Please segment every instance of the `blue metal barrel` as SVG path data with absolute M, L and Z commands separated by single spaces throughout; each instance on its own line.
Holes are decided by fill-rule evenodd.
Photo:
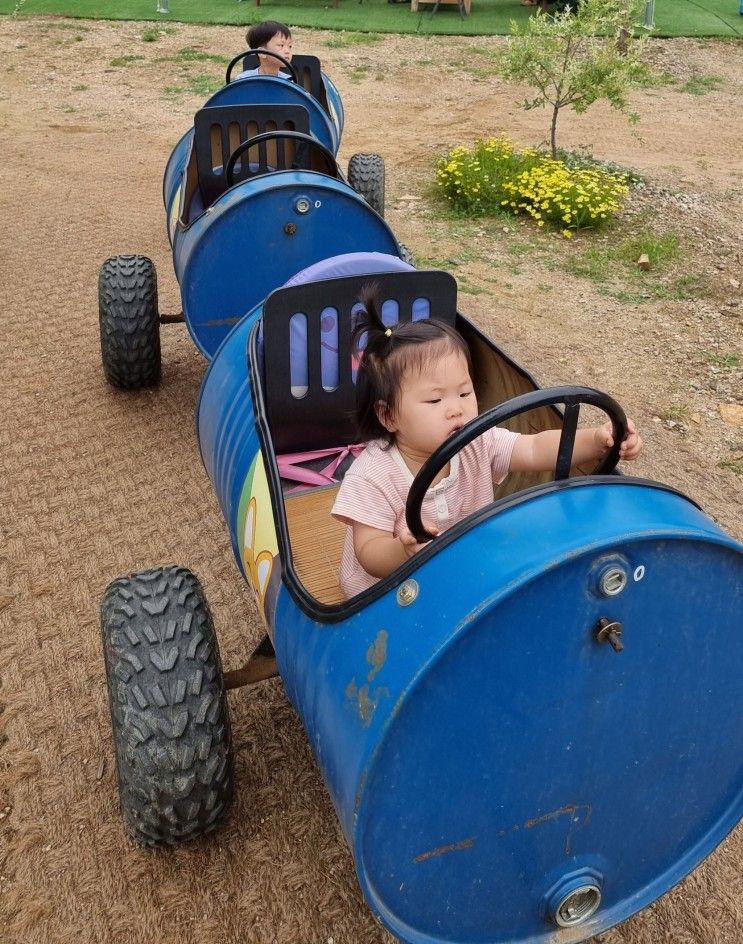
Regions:
M 306 618 L 286 592 L 278 594 L 273 639 L 287 693 L 302 719 L 349 843 L 365 898 L 386 926 L 407 942 L 539 942 L 586 939 L 621 921 L 667 891 L 717 846 L 743 814 L 743 651 L 738 642 L 743 600 L 743 550 L 683 497 L 658 488 L 620 479 L 545 492 L 487 519 L 425 561 L 414 575 L 419 591 L 414 603 L 403 607 L 393 591 L 336 627 Z M 602 618 L 622 623 L 624 651 L 598 642 L 594 631 Z M 600 592 L 601 576 L 612 566 L 627 575 L 626 589 L 613 598 Z M 597 904 L 594 916 L 558 935 L 558 910 L 565 914 Z
M 323 71 L 322 76 L 325 87 L 326 93 L 331 119 L 337 130 L 339 147 L 344 127 L 344 109 L 340 93 L 335 85 L 329 77 Z
M 308 110 L 311 132 L 318 142 L 336 154 L 339 148 L 344 124 L 344 112 L 341 97 L 336 87 L 328 77 L 323 73 L 330 114 L 303 88 L 282 78 L 258 76 L 232 82 L 222 87 L 205 102 L 204 107 L 241 104 L 277 105 L 300 104 Z M 194 130 L 192 126 L 182 136 L 171 153 L 166 165 L 163 181 L 163 200 L 166 211 L 167 231 L 171 246 L 174 240 L 177 217 L 171 210 L 180 206 L 176 201 L 181 187 L 183 172 L 187 164 L 193 141 Z
M 403 940 L 417 944 L 579 941 L 605 930 L 658 898 L 700 862 L 728 833 L 743 814 L 743 652 L 739 639 L 743 601 L 743 549 L 682 495 L 652 483 L 618 476 L 574 481 L 512 497 L 456 538 L 444 536 L 422 553 L 406 595 L 390 591 L 339 623 L 320 623 L 299 607 L 282 582 L 273 516 L 255 429 L 245 351 L 259 307 L 233 330 L 213 359 L 203 385 L 197 419 L 202 456 L 226 518 L 240 569 L 256 589 L 273 639 L 286 692 L 302 720 L 355 860 L 363 894 L 382 922 Z M 623 652 L 596 638 L 601 619 L 622 624 Z
M 166 225 L 169 241 L 172 246 L 177 220 L 177 213 L 170 212 L 177 206 L 176 199 L 183 181 L 183 174 L 187 164 L 191 149 L 193 139 L 194 129 L 190 128 L 182 136 L 171 153 L 166 166 L 163 179 L 163 200 L 166 213 Z
M 244 577 L 250 579 L 249 569 L 244 565 L 244 510 L 241 518 L 241 500 L 245 485 L 256 465 L 262 462 L 255 425 L 255 417 L 247 370 L 247 345 L 251 330 L 262 313 L 262 303 L 252 311 L 230 332 L 212 360 L 202 382 L 196 413 L 197 432 L 202 459 L 219 501 L 221 509 L 229 528 L 236 560 Z M 272 518 L 269 507 L 263 512 Z
M 335 154 L 339 149 L 343 128 L 343 111 L 338 90 L 325 76 L 325 83 L 331 114 L 327 113 L 317 100 L 302 87 L 284 78 L 264 76 L 255 76 L 250 78 L 233 81 L 219 89 L 205 102 L 203 107 L 243 104 L 266 104 L 270 105 L 301 104 L 308 110 L 310 122 L 310 132 L 317 140 Z
M 210 209 L 187 227 L 177 229 L 173 243 L 173 263 L 180 288 L 185 321 L 196 345 L 209 359 L 235 324 L 258 303 L 298 271 L 325 258 L 347 252 L 368 251 L 399 255 L 400 247 L 390 228 L 347 183 L 309 171 L 283 171 L 247 180 L 219 197 Z
M 341 98 L 334 84 L 324 75 L 331 115 L 327 114 L 320 104 L 304 89 L 282 78 L 262 77 L 238 80 L 222 87 L 205 102 L 203 107 L 239 104 L 281 105 L 288 104 L 301 104 L 308 110 L 311 134 L 323 145 L 337 155 L 343 130 L 344 114 Z M 172 206 L 174 196 L 180 185 L 182 173 L 187 161 L 193 138 L 193 128 L 189 128 L 176 145 L 166 165 L 163 186 L 163 197 L 166 211 Z

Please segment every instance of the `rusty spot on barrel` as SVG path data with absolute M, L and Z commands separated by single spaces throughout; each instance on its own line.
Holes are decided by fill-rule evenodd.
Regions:
M 413 859 L 413 863 L 417 864 L 435 857 L 451 852 L 464 850 L 472 847 L 475 842 L 475 837 L 469 837 L 458 842 L 438 847 L 423 853 L 417 856 Z
M 574 828 L 581 825 L 585 827 L 589 824 L 592 816 L 592 808 L 589 804 L 581 805 L 568 804 L 558 809 L 523 823 L 523 828 L 530 829 L 541 824 L 568 815 L 565 843 L 565 854 L 570 856 L 572 849 L 572 840 Z M 519 828 L 515 825 L 514 829 Z
M 376 702 L 369 697 L 369 687 L 367 683 L 359 689 L 358 696 L 359 714 L 362 721 L 367 725 L 376 707 Z
M 374 642 L 368 649 L 366 655 L 366 661 L 373 667 L 366 678 L 371 682 L 385 664 L 387 656 L 387 644 L 388 634 L 386 630 L 380 630 L 378 633 Z
M 580 811 L 583 811 L 585 825 L 590 821 L 592 810 L 591 805 L 574 805 L 570 804 L 536 818 L 528 820 L 523 823 L 523 828 L 529 829 L 548 821 L 567 814 L 573 816 Z
M 366 662 L 371 666 L 371 670 L 367 673 L 367 682 L 360 687 L 357 686 L 355 677 L 348 683 L 345 689 L 346 698 L 352 703 L 363 725 L 368 726 L 382 697 L 390 697 L 389 689 L 383 686 L 376 686 L 372 691 L 370 684 L 383 667 L 387 657 L 387 644 L 388 634 L 386 630 L 380 630 L 366 652 Z

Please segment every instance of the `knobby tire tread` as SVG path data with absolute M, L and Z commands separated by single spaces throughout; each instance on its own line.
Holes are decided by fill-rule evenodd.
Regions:
M 156 270 L 151 260 L 142 255 L 119 255 L 105 261 L 99 273 L 99 316 L 102 362 L 107 382 L 120 389 L 133 390 L 154 386 L 160 380 L 161 360 Z
M 363 197 L 366 201 L 380 216 L 384 217 L 385 205 L 385 167 L 384 162 L 380 155 L 369 153 L 357 153 L 350 158 L 348 168 L 348 181 L 352 188 Z
M 186 568 L 166 567 L 143 571 L 114 581 L 107 589 L 102 606 L 102 633 L 115 746 L 121 808 L 126 830 L 138 843 L 148 846 L 172 845 L 213 830 L 228 810 L 234 790 L 233 759 L 227 702 L 217 641 L 208 607 L 198 579 Z

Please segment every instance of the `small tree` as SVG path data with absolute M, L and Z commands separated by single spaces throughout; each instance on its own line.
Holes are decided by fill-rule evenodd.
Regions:
M 627 111 L 627 93 L 650 73 L 640 60 L 648 33 L 640 26 L 646 0 L 574 0 L 553 15 L 536 13 L 523 26 L 512 21 L 508 47 L 498 58 L 499 73 L 506 80 L 526 83 L 537 91 L 536 96 L 523 102 L 525 109 L 552 106 L 550 142 L 553 159 L 557 155 L 556 134 L 558 117 L 562 108 L 569 107 L 580 114 L 597 100 L 605 99 L 615 108 L 625 113 L 631 122 L 638 121 L 638 115 Z

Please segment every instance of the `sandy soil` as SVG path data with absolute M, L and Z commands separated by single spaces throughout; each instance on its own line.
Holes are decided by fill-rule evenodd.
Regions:
M 97 269 L 105 257 L 122 251 L 148 253 L 159 266 L 162 311 L 180 310 L 164 229 L 160 187 L 165 161 L 202 101 L 197 76 L 219 77 L 223 67 L 212 61 L 183 61 L 183 47 L 228 56 L 242 48 L 239 30 L 173 25 L 153 42 L 143 42 L 143 25 L 4 18 L 0 23 L 2 160 L 0 164 L 2 359 L 3 540 L 0 555 L 0 938 L 10 944 L 45 942 L 250 942 L 256 944 L 380 944 L 391 941 L 361 901 L 352 863 L 300 726 L 277 681 L 230 696 L 237 753 L 238 800 L 218 836 L 172 852 L 145 853 L 125 841 L 119 819 L 98 623 L 99 598 L 110 579 L 140 567 L 178 561 L 199 573 L 212 606 L 227 667 L 243 661 L 261 632 L 247 589 L 238 579 L 221 515 L 200 463 L 193 432 L 193 409 L 204 365 L 182 325 L 163 330 L 164 379 L 156 391 L 124 397 L 105 386 L 100 368 L 96 306 Z M 459 39 L 387 38 L 373 46 L 328 47 L 329 34 L 298 31 L 295 47 L 317 51 L 342 92 L 347 118 L 341 157 L 369 149 L 383 154 L 388 167 L 388 220 L 422 262 L 433 261 L 455 271 L 463 292 L 460 305 L 545 385 L 577 381 L 607 389 L 635 416 L 648 444 L 636 471 L 682 489 L 742 540 L 741 476 L 728 466 L 743 458 L 742 407 L 741 126 L 743 45 L 679 40 L 651 44 L 650 57 L 678 81 L 637 95 L 641 139 L 606 108 L 563 120 L 561 141 L 572 148 L 591 142 L 595 156 L 634 168 L 646 177 L 622 225 L 649 225 L 679 235 L 682 255 L 660 282 L 668 291 L 628 300 L 621 283 L 601 284 L 566 273 L 565 265 L 588 244 L 538 234 L 527 224 L 454 225 L 432 212 L 426 196 L 435 157 L 449 147 L 503 129 L 523 146 L 544 140 L 547 115 L 517 107 L 524 93 L 481 73 L 487 57 Z M 743 832 L 740 828 L 697 871 L 656 905 L 600 938 L 603 944 L 735 944 L 743 938 Z M 715 75 L 722 81 L 702 96 L 682 91 L 688 78 Z M 684 275 L 694 278 L 695 292 L 676 290 Z M 503 41 L 483 38 L 476 47 L 487 52 Z

